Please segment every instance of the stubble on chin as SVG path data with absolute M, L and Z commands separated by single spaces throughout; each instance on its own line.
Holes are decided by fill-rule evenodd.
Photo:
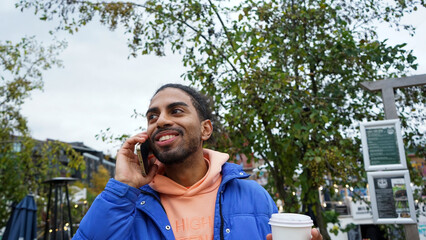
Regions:
M 159 161 L 165 165 L 170 165 L 183 163 L 189 156 L 198 150 L 199 144 L 197 141 L 193 140 L 189 143 L 187 147 L 177 147 L 176 149 L 172 149 L 168 148 L 169 149 L 160 150 L 153 148 L 152 150 L 154 155 Z
M 162 152 L 156 151 L 152 151 L 154 152 L 154 156 L 162 163 L 165 165 L 169 165 L 181 163 L 183 162 L 185 158 L 181 156 L 183 155 L 178 153 L 173 153 L 173 151 L 160 151 Z

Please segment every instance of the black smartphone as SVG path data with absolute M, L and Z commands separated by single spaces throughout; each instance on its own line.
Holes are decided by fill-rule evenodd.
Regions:
M 145 177 L 150 170 L 150 166 L 148 158 L 150 151 L 149 141 L 148 140 L 143 143 L 137 143 L 135 146 L 136 150 L 140 165 L 142 175 Z

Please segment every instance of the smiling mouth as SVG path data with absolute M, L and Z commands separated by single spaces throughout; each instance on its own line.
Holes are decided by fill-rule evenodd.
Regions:
M 160 129 L 156 132 L 153 134 L 153 138 L 156 143 L 160 145 L 158 146 L 165 146 L 175 141 L 178 136 L 183 135 L 183 131 L 181 129 L 175 128 L 163 128 L 165 129 Z
M 177 135 L 163 135 L 165 136 L 161 136 L 158 140 L 160 142 L 162 142 L 173 138 Z

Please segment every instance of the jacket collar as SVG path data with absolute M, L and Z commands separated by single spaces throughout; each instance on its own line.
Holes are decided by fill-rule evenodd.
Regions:
M 222 167 L 222 172 L 221 170 L 222 178 L 221 187 L 231 180 L 239 178 L 239 179 L 248 178 L 250 175 L 244 172 L 241 166 L 233 163 L 230 163 L 226 162 Z M 156 200 L 160 200 L 160 196 L 159 193 L 154 190 L 153 190 L 148 184 L 141 187 L 140 190 L 147 193 L 152 195 L 158 199 Z

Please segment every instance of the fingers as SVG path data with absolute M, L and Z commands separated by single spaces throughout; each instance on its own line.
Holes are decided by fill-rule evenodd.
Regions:
M 268 234 L 266 237 L 266 240 L 272 240 L 272 234 Z
M 118 159 L 121 154 L 130 158 L 133 158 L 135 154 L 134 155 L 135 146 L 137 143 L 141 143 L 145 142 L 148 138 L 148 136 L 145 131 L 129 138 L 124 142 L 122 146 L 118 152 L 118 156 L 117 157 Z
M 141 143 L 145 142 L 148 138 L 148 136 L 146 132 L 141 132 L 143 133 L 140 133 L 127 139 L 122 146 L 122 149 L 129 149 L 133 150 L 135 145 L 140 142 Z
M 144 132 L 131 137 L 125 141 L 123 145 L 119 151 L 117 155 L 115 175 L 115 179 L 136 188 L 138 188 L 150 182 L 155 175 L 157 171 L 158 167 L 153 167 L 153 169 L 149 172 L 147 177 L 144 177 L 141 172 L 140 165 L 138 158 L 134 150 L 136 142 L 143 143 L 148 139 L 148 135 Z
M 316 228 L 315 228 L 311 230 L 312 240 L 322 240 L 323 238 L 318 229 Z

